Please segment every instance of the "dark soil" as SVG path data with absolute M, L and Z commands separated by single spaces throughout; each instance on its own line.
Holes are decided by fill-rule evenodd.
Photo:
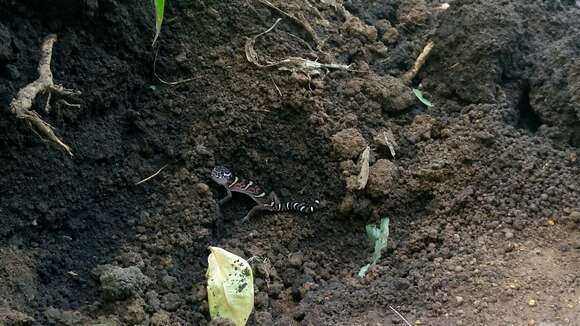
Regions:
M 440 1 L 344 1 L 349 18 L 334 1 L 274 1 L 283 10 L 312 24 L 321 45 L 300 25 L 286 17 L 274 30 L 257 40 L 256 49 L 262 59 L 276 61 L 292 56 L 328 63 L 351 64 L 352 71 L 323 71 L 319 74 L 256 67 L 245 59 L 245 40 L 269 28 L 281 15 L 255 1 L 169 1 L 158 51 L 157 72 L 164 80 L 195 79 L 175 85 L 162 84 L 153 74 L 153 15 L 150 1 L 85 0 L 73 1 L 0 0 L 0 277 L 0 325 L 207 325 L 209 316 L 205 287 L 208 245 L 219 246 L 245 257 L 259 256 L 269 262 L 255 263 L 256 303 L 249 325 L 387 325 L 403 323 L 390 306 L 416 325 L 580 325 L 580 9 L 576 1 L 521 1 L 479 0 L 451 1 L 448 10 L 439 9 Z M 40 113 L 72 149 L 74 158 L 45 143 L 10 113 L 9 105 L 18 90 L 35 79 L 41 41 L 50 33 L 58 34 L 51 65 L 56 83 L 83 91 L 80 110 L 54 104 L 49 114 Z M 240 195 L 224 207 L 225 227 L 217 223 L 217 199 L 225 194 L 208 177 L 213 166 L 226 165 L 239 176 L 250 179 L 287 200 L 321 200 L 323 208 L 312 215 L 263 213 L 242 225 L 240 221 L 252 204 Z M 355 275 L 371 256 L 363 226 L 391 217 L 390 242 L 378 265 L 362 280 Z M 99 276 L 107 266 L 112 264 L 138 273 L 141 288 L 120 299 L 105 294 Z M 429 39 L 436 43 L 431 56 L 413 82 L 435 106 L 423 106 L 399 78 L 410 68 Z M 365 190 L 351 190 L 359 170 L 356 159 L 368 143 L 371 149 L 369 182 Z M 384 133 L 396 142 L 394 158 L 384 144 Z M 34 106 L 41 113 L 47 97 L 40 96 Z M 165 169 L 148 181 L 134 185 L 166 165 Z

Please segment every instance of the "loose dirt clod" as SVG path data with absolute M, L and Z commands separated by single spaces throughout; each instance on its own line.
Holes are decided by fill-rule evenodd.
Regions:
M 20 90 L 10 104 L 10 111 L 15 114 L 17 118 L 24 119 L 32 130 L 42 139 L 47 139 L 54 144 L 63 149 L 71 156 L 73 156 L 72 152 L 69 146 L 60 140 L 60 139 L 54 132 L 54 128 L 42 119 L 39 114 L 31 110 L 32 104 L 38 94 L 47 92 L 49 95 L 49 100 L 52 93 L 67 97 L 72 96 L 79 96 L 81 92 L 67 89 L 60 85 L 54 83 L 50 67 L 52 55 L 53 46 L 57 39 L 57 34 L 51 34 L 46 38 L 41 47 L 41 56 L 38 67 L 39 76 L 37 80 L 29 84 Z M 68 106 L 77 106 L 72 104 Z

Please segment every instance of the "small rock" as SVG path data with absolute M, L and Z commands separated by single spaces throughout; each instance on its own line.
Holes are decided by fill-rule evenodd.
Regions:
M 151 326 L 169 326 L 170 324 L 170 317 L 168 313 L 164 311 L 160 311 L 155 313 L 151 316 L 150 323 Z
M 345 160 L 352 159 L 356 157 L 361 154 L 368 144 L 362 135 L 357 129 L 353 128 L 349 128 L 341 131 L 331 137 L 331 141 L 333 146 L 333 153 L 335 157 L 341 160 Z
M 209 186 L 207 184 L 203 183 L 197 183 L 194 188 L 196 192 L 200 194 L 204 194 L 208 192 L 209 190 Z
M 272 325 L 273 319 L 272 320 L 272 316 L 269 312 L 263 311 L 258 311 L 260 312 L 255 312 L 254 317 L 255 324 L 258 325 L 268 326 Z
M 259 309 L 267 309 L 269 306 L 270 300 L 267 293 L 265 292 L 258 292 L 255 296 L 254 303 L 256 308 Z
M 464 301 L 464 298 L 460 296 L 457 296 L 455 297 L 457 304 L 461 305 Z
M 172 293 L 171 293 L 164 295 L 161 301 L 162 303 L 162 307 L 166 310 L 170 312 L 173 312 L 177 310 L 181 304 L 181 299 L 178 294 Z
M 177 285 L 177 278 L 167 275 L 161 279 L 161 283 L 165 288 L 170 290 L 174 289 Z
M 386 44 L 392 44 L 396 43 L 399 38 L 399 33 L 397 29 L 393 27 L 392 27 L 388 29 L 382 34 L 381 40 Z
M 109 265 L 105 265 L 96 267 L 101 268 L 99 278 L 101 285 L 101 289 L 106 300 L 113 301 L 126 299 L 136 295 L 141 295 L 144 291 L 152 282 L 150 278 L 144 275 L 138 267 L 134 266 L 125 268 Z
M 513 232 L 511 230 L 507 229 L 505 230 L 504 231 L 504 235 L 507 240 L 508 238 L 508 240 L 513 238 L 514 236 Z
M 291 253 L 288 258 L 288 263 L 293 267 L 300 268 L 302 265 L 304 256 L 302 252 L 298 252 L 296 253 Z
M 536 300 L 532 299 L 531 298 L 528 302 L 528 306 L 533 307 L 537 305 L 537 304 Z

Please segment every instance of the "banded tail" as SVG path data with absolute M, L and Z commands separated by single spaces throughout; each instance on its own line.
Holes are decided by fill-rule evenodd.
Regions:
M 273 209 L 271 210 L 280 212 L 289 211 L 295 211 L 303 213 L 312 213 L 320 207 L 320 201 L 316 200 L 311 204 L 300 202 L 289 202 L 281 203 L 274 200 L 268 205 Z

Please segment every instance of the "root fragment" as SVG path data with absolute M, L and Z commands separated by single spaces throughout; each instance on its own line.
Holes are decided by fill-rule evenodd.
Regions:
M 429 41 L 422 51 L 421 53 L 417 58 L 411 70 L 410 70 L 401 77 L 404 83 L 406 84 L 410 84 L 427 60 L 434 45 L 434 41 Z
M 73 155 L 70 147 L 66 144 L 56 135 L 52 126 L 43 120 L 37 112 L 31 110 L 32 104 L 37 95 L 46 92 L 49 94 L 48 99 L 50 101 L 52 93 L 65 97 L 80 96 L 81 92 L 67 89 L 60 85 L 54 83 L 52 73 L 50 68 L 53 46 L 57 39 L 56 34 L 50 34 L 44 41 L 41 47 L 41 56 L 39 61 L 38 70 L 39 75 L 38 79 L 19 90 L 17 94 L 10 104 L 10 110 L 20 119 L 24 119 L 28 126 L 43 140 L 47 140 L 58 147 L 64 149 L 71 157 Z M 45 107 L 47 113 L 50 107 L 48 102 Z M 70 106 L 80 106 L 77 104 Z
M 321 69 L 344 70 L 349 70 L 350 65 L 336 64 L 332 63 L 326 64 L 298 57 L 289 57 L 283 60 L 275 62 L 264 60 L 260 60 L 259 56 L 254 47 L 256 40 L 260 37 L 272 31 L 281 20 L 280 17 L 269 29 L 251 38 L 248 38 L 245 44 L 245 52 L 247 60 L 260 68 L 269 68 L 276 67 L 280 70 L 299 71 L 304 71 L 311 75 L 320 74 Z
M 307 20 L 303 17 L 298 17 L 284 11 L 276 6 L 270 2 L 266 0 L 256 0 L 260 3 L 268 7 L 289 18 L 304 29 L 315 43 L 318 50 L 322 47 L 322 43 L 318 37 L 314 29 Z

